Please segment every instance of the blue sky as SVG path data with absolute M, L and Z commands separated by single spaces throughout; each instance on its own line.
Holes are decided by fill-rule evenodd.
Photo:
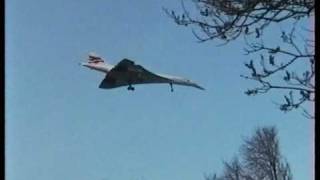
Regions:
M 289 162 L 295 179 L 311 179 L 313 141 L 312 136 L 313 123 L 302 116 L 300 111 L 288 113 L 280 112 L 272 102 L 279 100 L 280 96 L 275 93 L 253 97 L 245 96 L 244 91 L 249 87 L 253 87 L 255 83 L 242 79 L 239 75 L 247 72 L 243 64 L 249 58 L 243 55 L 243 44 L 239 40 L 226 46 L 217 47 L 213 42 L 197 43 L 190 29 L 176 26 L 163 12 L 162 7 L 180 9 L 180 1 L 150 1 L 144 0 L 134 3 L 128 0 L 110 1 L 97 0 L 89 1 L 10 0 L 6 2 L 6 176 L 6 180 L 18 180 L 22 179 L 43 180 L 67 179 L 72 180 L 159 180 L 167 179 L 176 180 L 202 180 L 203 175 L 222 171 L 222 163 L 235 156 L 244 137 L 250 136 L 255 128 L 261 126 L 275 125 L 279 131 L 281 150 Z M 125 87 L 111 90 L 102 90 L 97 87 L 105 75 L 79 66 L 79 62 L 84 61 L 89 51 L 93 51 L 102 56 L 112 65 L 124 58 L 128 58 L 152 71 L 181 76 L 194 80 L 206 88 L 206 92 L 186 87 L 175 86 L 175 92 L 171 94 L 169 85 L 138 85 L 135 92 L 129 92 Z

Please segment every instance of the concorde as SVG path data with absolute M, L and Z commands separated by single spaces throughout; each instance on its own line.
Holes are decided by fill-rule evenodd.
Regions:
M 93 53 L 89 53 L 88 58 L 88 62 L 80 63 L 80 65 L 84 66 L 91 69 L 105 73 L 105 77 L 100 84 L 98 88 L 106 89 L 110 89 L 124 86 L 128 86 L 128 91 L 134 91 L 135 89 L 132 85 L 141 84 L 147 84 L 158 83 L 169 84 L 171 88 L 171 91 L 173 91 L 173 84 L 194 87 L 203 90 L 205 89 L 189 79 L 174 76 L 155 73 L 151 72 L 140 65 L 134 63 L 134 61 L 125 58 L 115 65 L 107 64 L 104 59 L 97 55 Z

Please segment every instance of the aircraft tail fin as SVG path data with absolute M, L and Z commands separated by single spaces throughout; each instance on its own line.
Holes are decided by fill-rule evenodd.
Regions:
M 91 52 L 91 53 L 88 54 L 88 62 L 91 63 L 101 63 L 102 62 L 103 64 L 104 60 L 104 59 L 100 57 L 100 56 L 96 54 Z

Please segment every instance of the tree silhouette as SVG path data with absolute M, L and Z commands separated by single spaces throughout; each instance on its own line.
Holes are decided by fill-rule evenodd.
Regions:
M 213 176 L 206 176 L 205 179 L 208 180 L 274 180 L 291 180 L 292 176 L 288 162 L 285 161 L 280 152 L 279 147 L 279 141 L 277 135 L 277 131 L 275 127 L 264 127 L 257 129 L 252 137 L 245 140 L 243 144 L 240 149 L 240 156 L 235 158 L 229 162 L 224 162 L 224 170 L 220 176 L 215 175 Z
M 248 95 L 254 95 L 266 93 L 272 90 L 277 90 L 284 93 L 284 101 L 279 104 L 279 109 L 285 112 L 302 107 L 305 116 L 309 118 L 314 118 L 311 113 L 303 108 L 304 103 L 308 102 L 312 104 L 314 103 L 315 84 L 314 79 L 315 74 L 314 69 L 315 58 L 314 49 L 314 38 L 307 35 L 314 34 L 313 28 L 309 29 L 304 27 L 308 20 L 313 22 L 315 5 L 313 0 L 191 0 L 195 8 L 195 11 L 187 9 L 184 1 L 181 1 L 183 12 L 179 14 L 175 11 L 171 11 L 164 8 L 165 13 L 174 20 L 176 24 L 184 26 L 191 26 L 194 36 L 201 42 L 205 42 L 210 40 L 214 40 L 224 45 L 243 36 L 245 42 L 245 51 L 246 55 L 253 56 L 255 60 L 251 60 L 243 65 L 249 70 L 249 75 L 241 75 L 241 77 L 257 82 L 257 86 L 249 89 L 244 92 Z M 281 24 L 287 28 L 279 31 L 279 43 L 268 45 L 263 38 L 264 33 L 269 27 L 280 26 Z

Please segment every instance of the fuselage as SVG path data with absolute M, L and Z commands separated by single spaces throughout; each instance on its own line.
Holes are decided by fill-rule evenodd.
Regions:
M 107 73 L 115 66 L 113 65 L 107 64 L 103 62 L 98 62 L 100 63 L 81 63 L 81 65 L 86 67 L 100 72 Z

